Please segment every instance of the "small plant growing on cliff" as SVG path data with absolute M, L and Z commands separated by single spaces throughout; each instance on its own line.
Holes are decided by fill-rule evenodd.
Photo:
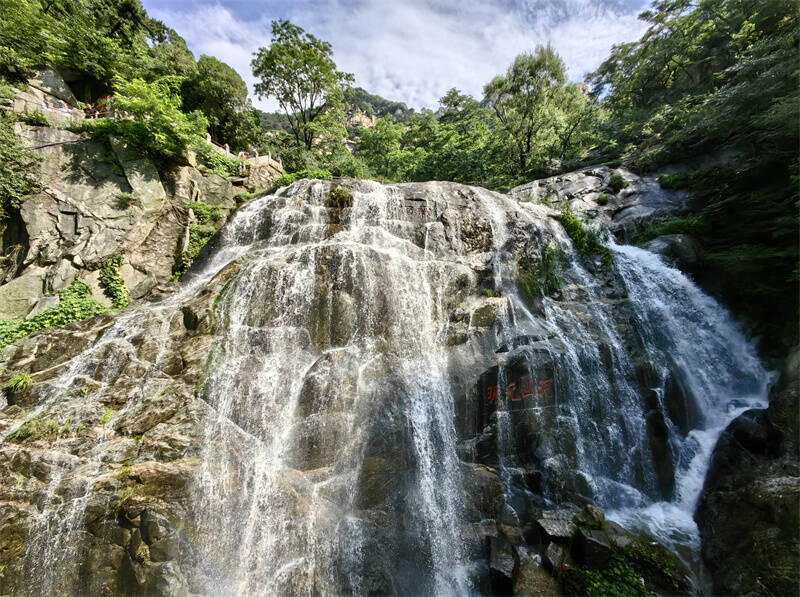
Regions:
M 194 201 L 188 204 L 199 224 L 207 224 L 213 221 L 214 222 L 219 221 L 222 217 L 219 207 L 213 207 L 201 201 Z
M 49 126 L 50 122 L 44 113 L 40 112 L 26 112 L 21 116 L 21 120 L 26 123 L 32 126 Z
M 327 208 L 339 209 L 343 209 L 350 206 L 352 204 L 353 198 L 351 193 L 348 189 L 341 187 L 331 189 L 326 204 Z
M 6 383 L 3 388 L 7 394 L 15 395 L 23 392 L 29 388 L 32 383 L 32 379 L 30 375 L 27 371 L 14 371 L 9 379 Z
M 691 183 L 691 175 L 687 173 L 683 172 L 682 173 L 670 174 L 664 174 L 658 177 L 658 181 L 661 187 L 668 190 L 673 190 L 686 188 Z
M 110 420 L 112 416 L 113 412 L 111 408 L 108 408 L 103 415 L 100 420 L 100 425 L 106 425 Z
M 120 192 L 115 195 L 117 202 L 117 207 L 121 209 L 126 209 L 133 206 L 141 206 L 141 202 L 139 198 L 135 194 L 127 192 Z
M 611 177 L 608 184 L 609 188 L 611 188 L 614 193 L 620 193 L 618 192 L 630 184 L 618 173 L 614 173 Z
M 237 193 L 234 197 L 235 202 L 239 205 L 249 200 L 253 197 L 253 194 L 246 192 Z
M 58 421 L 52 418 L 37 415 L 25 422 L 14 432 L 5 439 L 11 443 L 21 443 L 27 441 L 36 441 L 42 439 L 54 439 L 57 435 L 59 427 Z
M 120 268 L 123 263 L 123 259 L 120 255 L 107 260 L 102 266 L 100 270 L 99 283 L 105 294 L 111 301 L 114 308 L 119 309 L 124 308 L 129 302 L 128 291 L 120 274 Z
M 91 289 L 84 281 L 76 280 L 70 286 L 59 292 L 59 303 L 27 319 L 0 319 L 0 348 L 34 332 L 88 318 L 109 311 L 108 307 L 91 298 Z
M 600 194 L 597 199 L 597 204 L 603 206 L 608 204 L 609 202 L 609 196 L 605 193 L 600 193 Z
M 274 181 L 273 186 L 275 189 L 289 185 L 298 180 L 304 179 L 308 179 L 331 180 L 332 174 L 326 170 L 302 170 L 292 174 L 285 174 L 279 177 Z
M 605 569 L 598 571 L 583 571 L 586 584 L 586 596 L 645 596 L 651 594 L 640 581 L 641 577 L 626 559 L 619 555 L 614 554 Z
M 7 116 L 0 116 L 0 222 L 5 219 L 20 206 L 25 196 L 32 192 L 39 187 L 34 175 L 34 166 L 41 158 L 25 146 L 22 140 L 14 131 L 14 118 L 11 114 Z
M 560 270 L 565 260 L 564 252 L 555 245 L 547 245 L 542 251 L 542 256 L 541 260 L 530 259 L 524 256 L 518 263 L 518 282 L 524 297 L 530 300 L 537 298 L 542 294 L 550 294 L 559 290 L 561 286 Z
M 585 227 L 575 215 L 568 206 L 563 206 L 561 214 L 561 222 L 579 254 L 583 256 L 600 255 L 603 259 L 604 263 L 609 264 L 611 260 L 611 253 L 601 242 L 599 232 L 594 229 Z
M 203 140 L 196 139 L 191 148 L 212 172 L 224 178 L 238 175 L 239 170 L 239 161 L 216 152 L 212 146 Z

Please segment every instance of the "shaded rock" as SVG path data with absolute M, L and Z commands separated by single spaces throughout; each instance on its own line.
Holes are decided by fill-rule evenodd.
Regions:
M 598 530 L 603 528 L 605 524 L 605 515 L 601 509 L 593 505 L 588 505 L 583 508 L 583 510 L 573 516 L 572 521 L 578 526 L 587 529 L 591 529 Z
M 521 559 L 519 572 L 513 588 L 513 595 L 529 597 L 550 596 L 556 596 L 561 594 L 560 586 L 558 582 L 543 566 L 537 559 L 526 557 Z
M 565 543 L 569 542 L 577 527 L 572 521 L 575 514 L 575 510 L 569 509 L 562 509 L 560 510 L 547 510 L 542 513 L 541 517 L 537 518 L 536 524 L 541 536 L 541 542 L 553 541 L 561 543 Z
M 583 567 L 596 570 L 604 568 L 608 563 L 611 557 L 612 552 L 608 537 L 605 532 L 598 530 L 579 529 L 574 536 L 572 547 L 572 553 L 573 557 L 578 564 Z
M 553 542 L 550 542 L 545 549 L 543 560 L 546 566 L 551 570 L 558 570 L 565 562 L 567 558 L 567 553 L 564 548 Z
M 787 357 L 787 366 L 773 391 L 768 409 L 747 411 L 730 424 L 718 441 L 695 515 L 701 534 L 703 559 L 712 573 L 714 592 L 721 594 L 793 594 L 800 585 L 800 554 L 796 548 L 800 539 L 800 470 L 797 438 L 799 434 L 800 375 L 794 365 L 800 351 L 795 351 Z
M 676 261 L 680 265 L 688 268 L 697 265 L 702 255 L 702 249 L 697 241 L 690 236 L 683 234 L 673 234 L 660 236 L 642 245 L 642 248 Z
M 511 543 L 504 536 L 488 537 L 489 565 L 492 593 L 496 595 L 510 595 L 513 591 L 514 581 L 517 575 L 519 568 L 519 558 L 516 551 Z

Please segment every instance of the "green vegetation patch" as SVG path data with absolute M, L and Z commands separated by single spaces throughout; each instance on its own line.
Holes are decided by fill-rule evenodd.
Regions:
M 614 173 L 610 178 L 608 186 L 615 194 L 624 188 L 625 188 L 630 184 L 618 173 Z
M 198 140 L 204 137 L 208 122 L 201 112 L 194 111 L 187 114 L 181 111 L 181 99 L 178 92 L 181 79 L 175 76 L 164 76 L 151 83 L 141 79 L 126 80 L 120 77 L 114 78 L 114 85 L 117 90 L 111 102 L 112 110 L 124 118 L 105 118 L 85 120 L 78 128 L 96 139 L 107 139 L 112 136 L 122 137 L 145 153 L 155 158 L 166 159 L 178 158 L 185 150 L 198 144 Z
M 284 174 L 276 179 L 273 184 L 273 188 L 278 188 L 287 186 L 298 180 L 305 179 L 310 179 L 331 180 L 332 176 L 331 172 L 324 170 L 302 170 L 291 174 Z
M 687 172 L 680 172 L 682 173 L 670 174 L 664 174 L 658 177 L 658 181 L 661 187 L 668 190 L 676 190 L 688 188 L 692 180 L 692 175 Z
M 61 426 L 57 420 L 41 415 L 37 415 L 26 421 L 14 432 L 7 437 L 6 441 L 12 443 L 22 443 L 27 441 L 48 440 L 52 440 L 56 438 Z
M 234 196 L 234 200 L 238 206 L 239 205 L 248 201 L 254 197 L 252 193 L 246 191 L 238 193 Z
M 607 205 L 608 204 L 610 199 L 608 195 L 605 193 L 600 193 L 600 194 L 597 199 L 597 204 L 603 206 Z
M 21 139 L 14 131 L 14 116 L 0 116 L 0 222 L 7 218 L 9 214 L 19 208 L 25 196 L 35 191 L 39 186 L 34 177 L 34 166 L 40 158 L 33 152 L 25 147 Z
M 641 577 L 630 563 L 622 556 L 615 554 L 604 570 L 597 571 L 585 570 L 580 571 L 585 585 L 585 595 L 590 596 L 626 597 L 640 595 L 651 595 L 651 592 L 647 590 L 640 580 Z
M 633 241 L 637 244 L 642 244 L 659 236 L 677 234 L 698 235 L 707 231 L 709 226 L 707 219 L 702 215 L 692 215 L 682 218 L 678 218 L 656 224 L 651 224 L 634 236 Z
M 353 198 L 349 189 L 341 187 L 331 189 L 326 202 L 326 207 L 336 209 L 343 209 L 350 206 L 352 204 Z
M 120 255 L 107 260 L 100 268 L 99 283 L 104 293 L 111 301 L 114 308 L 119 309 L 126 307 L 129 302 L 128 290 L 123 281 L 120 275 L 120 268 L 123 263 L 123 259 Z
M 523 257 L 518 263 L 518 284 L 524 298 L 529 301 L 534 300 L 544 294 L 550 294 L 560 289 L 561 285 L 560 271 L 566 259 L 562 250 L 554 245 L 548 245 L 542 251 L 542 256 L 540 260 Z
M 190 148 L 195 151 L 203 163 L 215 173 L 221 177 L 226 178 L 237 175 L 239 171 L 239 161 L 216 152 L 210 144 L 200 139 L 195 139 Z
M 20 120 L 32 126 L 50 126 L 50 122 L 44 113 L 40 112 L 27 112 L 20 115 Z
M 191 261 L 198 257 L 203 248 L 214 235 L 216 231 L 216 227 L 200 224 L 192 224 L 189 228 L 189 240 L 186 251 L 184 253 L 185 258 Z
M 32 379 L 30 375 L 27 371 L 12 371 L 10 377 L 3 387 L 4 391 L 8 394 L 15 395 L 23 392 L 29 388 L 32 383 Z
M 68 324 L 77 321 L 89 318 L 109 311 L 109 308 L 91 297 L 91 289 L 84 281 L 77 280 L 59 293 L 59 303 L 27 319 L 0 319 L 0 349 L 32 333 L 49 328 Z
M 208 224 L 213 221 L 216 222 L 222 219 L 222 215 L 219 207 L 213 207 L 201 201 L 194 201 L 188 204 L 199 224 Z
M 571 210 L 568 206 L 563 206 L 561 214 L 561 222 L 579 254 L 585 257 L 593 255 L 600 255 L 606 264 L 610 263 L 611 259 L 611 254 L 608 248 L 602 244 L 599 231 L 594 228 L 584 226 Z

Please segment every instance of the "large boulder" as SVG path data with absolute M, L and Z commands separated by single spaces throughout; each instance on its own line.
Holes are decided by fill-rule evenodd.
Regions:
M 753 410 L 746 412 L 732 422 L 721 436 L 716 446 L 695 517 L 701 532 L 703 557 L 712 575 L 714 592 L 720 594 L 794 594 L 800 584 L 800 554 L 797 547 L 800 540 L 800 455 L 798 451 L 800 385 L 799 350 L 788 356 L 780 381 L 771 394 L 769 407 L 765 410 Z

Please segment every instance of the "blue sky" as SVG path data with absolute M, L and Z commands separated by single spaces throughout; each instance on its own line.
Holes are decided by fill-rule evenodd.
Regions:
M 406 102 L 410 106 L 436 108 L 438 98 L 453 86 L 480 98 L 483 86 L 495 75 L 503 72 L 518 53 L 533 50 L 537 44 L 552 43 L 565 60 L 571 80 L 579 81 L 607 56 L 612 44 L 639 38 L 646 27 L 635 17 L 651 3 L 647 0 L 253 0 L 141 0 L 150 15 L 165 22 L 184 37 L 197 58 L 202 54 L 213 55 L 234 67 L 252 88 L 253 79 L 249 64 L 254 51 L 269 44 L 271 20 L 286 18 L 322 39 L 331 42 L 338 67 L 355 75 L 357 85 L 388 99 Z M 253 98 L 256 106 L 270 111 L 278 108 L 272 100 Z

